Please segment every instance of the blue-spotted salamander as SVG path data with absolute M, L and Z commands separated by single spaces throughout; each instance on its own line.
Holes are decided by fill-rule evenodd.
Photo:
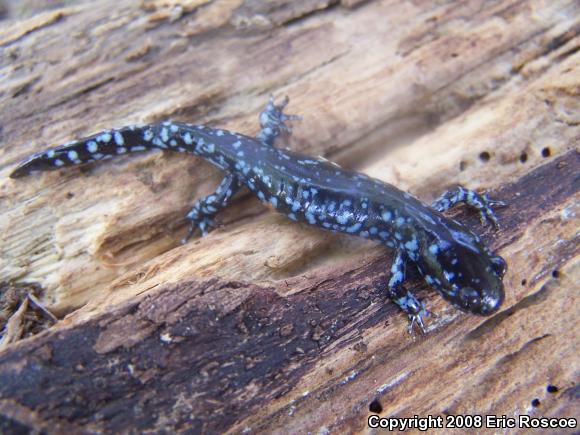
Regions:
M 213 227 L 213 218 L 244 185 L 262 201 L 293 220 L 307 223 L 328 230 L 346 233 L 376 241 L 396 251 L 388 287 L 388 295 L 410 318 L 409 330 L 416 322 L 424 333 L 423 318 L 429 313 L 418 299 L 403 286 L 406 264 L 413 263 L 427 283 L 434 288 L 449 302 L 462 310 L 481 315 L 489 315 L 497 311 L 504 298 L 502 279 L 506 270 L 506 262 L 485 247 L 478 236 L 457 221 L 445 217 L 442 213 L 458 203 L 466 203 L 479 211 L 483 222 L 489 220 L 497 226 L 497 220 L 490 206 L 504 204 L 459 186 L 445 193 L 430 206 L 391 185 L 356 172 L 346 170 L 321 158 L 314 158 L 274 147 L 274 140 L 284 131 L 290 130 L 285 122 L 299 117 L 282 113 L 288 98 L 277 106 L 271 98 L 259 117 L 261 130 L 255 138 L 207 126 L 168 122 L 127 127 L 106 131 L 32 155 L 15 169 L 10 177 L 18 178 L 35 172 L 82 164 L 155 148 L 193 154 L 203 158 L 223 171 L 225 175 L 214 193 L 197 201 L 186 217 L 191 222 L 188 239 L 197 228 L 203 236 Z

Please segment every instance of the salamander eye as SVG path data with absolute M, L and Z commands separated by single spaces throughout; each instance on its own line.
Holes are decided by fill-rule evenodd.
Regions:
M 502 257 L 498 256 L 496 256 L 491 258 L 493 270 L 495 271 L 498 276 L 503 277 L 505 273 L 507 270 L 507 265 L 505 261 Z

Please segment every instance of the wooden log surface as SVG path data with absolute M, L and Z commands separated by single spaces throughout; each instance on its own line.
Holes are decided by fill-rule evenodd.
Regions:
M 579 278 L 578 247 L 580 103 L 580 7 L 577 1 L 468 0 L 464 1 L 311 1 L 106 0 L 61 2 L 46 10 L 33 1 L 5 2 L 0 29 L 2 76 L 0 83 L 0 319 L 6 326 L 0 358 L 0 432 L 34 429 L 49 433 L 143 431 L 340 433 L 366 431 L 371 409 L 383 416 L 484 415 L 578 417 Z M 428 202 L 453 183 L 489 191 L 510 206 L 499 211 L 501 230 L 481 226 L 476 215 L 461 208 L 451 214 L 480 233 L 488 245 L 507 260 L 506 301 L 497 315 L 486 318 L 461 313 L 444 302 L 411 271 L 409 285 L 438 317 L 431 319 L 426 337 L 407 335 L 407 318 L 386 300 L 384 288 L 393 254 L 369 242 L 328 233 L 289 221 L 266 209 L 244 192 L 219 216 L 222 227 L 183 246 L 179 242 L 185 230 L 178 222 L 195 199 L 210 193 L 221 177 L 219 172 L 195 157 L 160 152 L 129 156 L 95 165 L 13 180 L 7 175 L 27 154 L 108 128 L 167 119 L 218 126 L 253 135 L 257 130 L 257 115 L 270 94 L 292 98 L 287 112 L 303 115 L 286 144 L 292 149 L 328 158 L 408 190 Z M 55 325 L 39 312 L 40 303 L 61 319 Z

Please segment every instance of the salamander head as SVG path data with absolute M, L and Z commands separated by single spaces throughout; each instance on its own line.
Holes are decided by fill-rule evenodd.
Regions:
M 502 279 L 507 269 L 506 263 L 502 257 L 494 255 L 482 244 L 478 237 L 467 231 L 451 232 L 453 237 L 449 239 L 435 239 L 421 250 L 418 262 L 419 268 L 428 283 L 439 291 L 443 298 L 462 310 L 481 315 L 490 315 L 498 310 L 504 299 L 504 289 Z

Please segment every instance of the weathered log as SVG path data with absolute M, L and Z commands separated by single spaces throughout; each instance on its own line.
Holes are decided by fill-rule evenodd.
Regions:
M 3 288 L 28 288 L 50 311 L 66 317 L 40 334 L 7 344 L 0 354 L 0 429 L 6 433 L 28 428 L 47 432 L 156 431 L 167 429 L 199 432 L 362 431 L 371 410 L 386 416 L 466 414 L 578 416 L 578 237 L 580 105 L 580 8 L 575 1 L 355 2 L 268 2 L 148 1 L 141 4 L 120 0 L 74 4 L 13 21 L 0 29 L 5 79 L 0 85 L 2 127 L 0 163 L 0 280 Z M 250 134 L 257 130 L 257 114 L 271 92 L 292 97 L 288 112 L 303 115 L 287 145 L 294 149 L 327 157 L 408 190 L 428 201 L 452 183 L 487 189 L 510 206 L 498 211 L 502 230 L 480 227 L 476 214 L 459 209 L 455 217 L 471 226 L 508 261 L 505 304 L 498 314 L 486 319 L 456 312 L 412 274 L 409 284 L 438 316 L 430 321 L 428 336 L 411 338 L 406 332 L 407 319 L 385 298 L 384 285 L 393 254 L 369 242 L 335 235 L 284 220 L 244 194 L 220 216 L 224 227 L 181 247 L 182 226 L 176 224 L 195 198 L 210 193 L 220 174 L 194 157 L 152 153 L 13 181 L 7 177 L 16 162 L 32 152 L 109 127 L 167 119 L 214 125 Z M 25 317 L 16 304 L 5 304 L 15 322 Z

